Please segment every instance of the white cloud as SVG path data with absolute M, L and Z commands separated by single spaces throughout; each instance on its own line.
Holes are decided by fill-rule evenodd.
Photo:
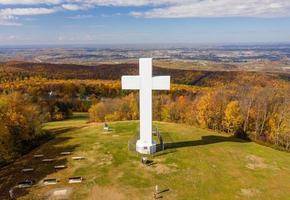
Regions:
M 93 4 L 99 6 L 142 6 L 153 5 L 151 6 L 158 5 L 166 5 L 173 4 L 184 1 L 186 1 L 187 2 L 191 0 L 179 0 L 181 1 L 175 0 L 84 0 L 85 2 L 89 4 Z
M 38 5 L 39 8 L 41 4 L 47 4 L 49 8 L 42 8 L 50 10 L 49 9 L 57 7 L 59 11 L 64 10 L 72 11 L 89 9 L 98 6 L 116 6 L 114 7 L 129 6 L 134 7 L 147 6 L 147 11 L 134 11 L 134 8 L 130 14 L 130 15 L 135 17 L 156 18 L 178 18 L 201 17 L 230 17 L 234 16 L 245 17 L 279 17 L 290 16 L 290 0 L 0 0 L 0 5 L 3 4 L 7 5 L 11 4 L 15 5 L 22 4 Z M 24 9 L 23 7 L 18 9 Z M 41 11 L 45 13 L 45 10 Z
M 76 4 L 63 4 L 62 7 L 63 8 L 66 10 L 75 11 L 83 9 L 82 8 L 80 5 Z
M 290 0 L 201 0 L 199 1 L 179 1 L 172 5 L 156 8 L 143 12 L 131 12 L 130 14 L 135 17 L 156 18 L 178 18 L 201 17 L 277 17 L 290 16 Z
M 6 8 L 4 9 L 0 9 L 0 16 L 19 16 L 36 15 L 40 15 L 49 14 L 53 13 L 57 11 L 57 9 L 53 8 Z
M 77 4 L 81 6 L 83 5 L 100 6 L 141 6 L 154 5 L 152 6 L 159 5 L 166 5 L 175 4 L 179 2 L 183 2 L 188 1 L 190 2 L 190 0 L 179 0 L 181 1 L 175 0 L 0 0 L 0 4 L 7 5 L 15 5 L 20 4 L 18 5 L 28 4 L 32 5 L 45 4 Z
M 0 9 L 0 25 L 5 26 L 18 26 L 22 24 L 16 21 L 20 18 L 17 16 L 26 16 L 39 15 L 50 14 L 55 12 L 58 10 L 55 8 L 7 8 L 3 9 Z
M 58 4 L 63 0 L 0 0 L 0 4 L 7 5 L 25 4 Z

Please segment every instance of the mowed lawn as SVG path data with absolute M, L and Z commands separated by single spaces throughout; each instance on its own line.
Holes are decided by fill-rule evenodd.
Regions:
M 290 200 L 290 154 L 272 149 L 258 144 L 237 139 L 206 130 L 200 129 L 188 125 L 159 122 L 154 122 L 154 126 L 160 130 L 166 143 L 166 150 L 148 158 L 154 162 L 149 166 L 142 165 L 140 155 L 130 149 L 134 148 L 134 139 L 138 130 L 138 121 L 113 122 L 109 124 L 112 129 L 110 133 L 104 132 L 102 124 L 87 124 L 87 114 L 78 113 L 72 119 L 59 122 L 47 123 L 44 128 L 56 133 L 56 138 L 36 149 L 13 164 L 0 170 L 0 185 L 7 193 L 7 188 L 26 178 L 35 179 L 37 184 L 32 188 L 22 191 L 18 191 L 21 199 L 52 199 L 51 190 L 62 188 L 71 192 L 69 199 L 83 200 L 81 199 L 124 200 L 153 199 L 154 188 L 156 184 L 162 192 L 159 196 L 163 199 L 182 200 L 192 200 L 197 199 L 204 200 L 223 199 L 227 200 L 236 199 Z M 33 157 L 34 154 L 44 154 L 46 158 L 58 159 L 50 164 L 45 164 Z M 56 178 L 60 181 L 57 185 L 43 186 L 40 182 L 45 178 Z M 81 176 L 85 179 L 82 184 L 68 184 L 69 176 Z M 36 170 L 30 174 L 21 174 L 21 168 L 32 167 Z M 52 166 L 60 164 L 68 165 L 66 169 L 55 171 Z M 85 156 L 85 160 L 78 161 L 72 160 L 71 156 Z M 58 155 L 63 151 L 71 151 L 73 155 L 63 156 Z M 1 193 L 3 199 L 5 194 Z

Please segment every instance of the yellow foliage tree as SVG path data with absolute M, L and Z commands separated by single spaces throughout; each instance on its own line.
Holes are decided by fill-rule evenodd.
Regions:
M 208 127 L 210 111 L 210 108 L 212 96 L 210 93 L 208 93 L 200 98 L 196 105 L 196 118 L 197 122 L 202 128 L 206 128 Z
M 235 133 L 236 132 L 241 128 L 243 121 L 242 114 L 241 116 L 240 106 L 238 101 L 231 101 L 231 102 L 227 104 L 225 111 L 225 115 L 223 121 L 223 125 L 227 132 Z
M 89 110 L 90 118 L 91 121 L 96 122 L 103 122 L 105 120 L 106 110 L 105 104 L 103 102 L 99 102 L 101 103 L 98 103 L 94 105 L 93 104 Z

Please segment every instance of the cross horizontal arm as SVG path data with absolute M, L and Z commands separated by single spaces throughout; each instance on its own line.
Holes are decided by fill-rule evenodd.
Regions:
M 140 77 L 138 76 L 122 76 L 122 89 L 127 90 L 139 90 L 140 88 Z
M 152 82 L 152 89 L 155 90 L 170 90 L 170 76 L 155 76 L 157 77 L 153 77 L 152 80 L 153 84 Z

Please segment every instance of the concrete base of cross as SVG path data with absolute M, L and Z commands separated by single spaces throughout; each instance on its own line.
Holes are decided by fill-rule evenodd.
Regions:
M 152 141 L 152 143 L 144 143 L 143 141 L 139 140 L 138 140 L 136 144 L 136 151 L 142 154 L 152 154 L 156 152 L 156 142 Z

